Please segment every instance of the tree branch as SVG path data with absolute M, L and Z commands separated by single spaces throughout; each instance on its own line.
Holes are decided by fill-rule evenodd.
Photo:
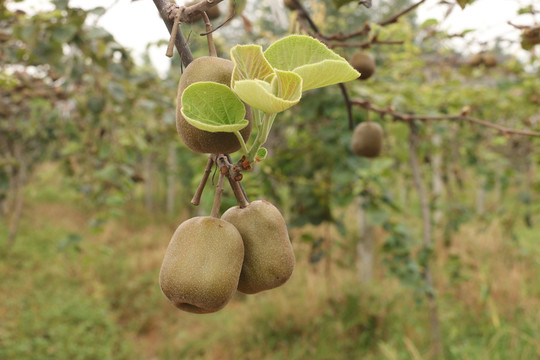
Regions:
M 418 157 L 417 150 L 419 140 L 418 137 L 418 131 L 413 121 L 409 122 L 410 130 L 409 136 L 410 162 L 415 186 L 418 193 L 421 208 L 423 224 L 423 245 L 426 250 L 431 249 L 432 245 L 431 230 L 431 218 L 430 209 L 425 189 L 422 182 L 421 173 L 417 158 Z M 424 281 L 428 289 L 427 293 L 431 325 L 432 344 L 435 355 L 439 355 L 442 351 L 442 339 L 440 329 L 440 323 L 439 319 L 432 275 L 429 262 L 424 263 Z
M 372 45 L 376 44 L 377 45 L 400 45 L 404 43 L 404 41 L 398 40 L 378 40 L 376 36 L 370 39 L 362 42 L 333 42 L 328 44 L 329 48 L 343 47 L 364 48 L 362 49 L 368 48 Z
M 367 110 L 373 111 L 382 115 L 391 115 L 395 120 L 408 121 L 415 120 L 428 121 L 451 120 L 463 120 L 495 129 L 504 134 L 515 134 L 520 135 L 540 137 L 540 132 L 513 129 L 495 124 L 463 114 L 431 116 L 412 114 L 408 114 L 397 112 L 391 107 L 386 108 L 386 109 L 375 106 L 366 100 L 356 99 L 352 99 L 351 103 Z
M 420 0 L 420 1 L 414 4 L 398 13 L 391 17 L 379 23 L 378 24 L 378 25 L 383 26 L 390 25 L 388 24 L 396 23 L 399 19 L 402 16 L 410 12 L 420 5 L 426 1 L 427 0 Z
M 341 88 L 342 94 L 344 98 L 347 111 L 348 121 L 349 125 L 349 129 L 352 131 L 354 128 L 354 121 L 352 111 L 352 103 L 351 103 L 349 95 L 344 83 L 340 83 L 337 85 Z

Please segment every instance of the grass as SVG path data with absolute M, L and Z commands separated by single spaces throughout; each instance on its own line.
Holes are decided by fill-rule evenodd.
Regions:
M 0 359 L 279 359 L 390 359 L 430 359 L 430 335 L 426 304 L 417 300 L 410 291 L 388 275 L 377 257 L 376 280 L 369 285 L 360 285 L 353 268 L 334 265 L 330 273 L 325 273 L 324 262 L 311 266 L 308 261 L 308 248 L 292 233 L 298 265 L 291 280 L 281 288 L 251 296 L 238 294 L 226 308 L 214 314 L 196 315 L 178 311 L 161 294 L 157 280 L 161 261 L 169 239 L 178 222 L 147 215 L 143 209 L 130 205 L 129 214 L 107 222 L 99 233 L 88 226 L 94 213 L 80 204 L 76 193 L 59 192 L 60 180 L 53 181 L 45 169 L 29 189 L 19 236 L 13 248 L 8 251 L 0 244 Z M 535 229 L 517 228 L 517 242 L 506 237 L 498 221 L 489 224 L 469 223 L 454 235 L 450 247 L 437 246 L 434 267 L 446 359 L 540 359 L 540 285 L 537 276 L 540 271 L 540 250 L 536 245 Z M 0 234 L 5 235 L 5 224 L 0 221 Z M 379 244 L 384 235 L 377 231 Z

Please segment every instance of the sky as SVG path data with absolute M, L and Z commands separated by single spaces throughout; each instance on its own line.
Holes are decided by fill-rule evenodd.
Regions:
M 519 32 L 506 23 L 510 20 L 516 23 L 527 24 L 532 22 L 530 17 L 522 16 L 518 18 L 516 14 L 518 9 L 532 3 L 533 0 L 478 0 L 472 5 L 468 6 L 463 10 L 456 6 L 453 12 L 439 25 L 453 34 L 468 29 L 477 29 L 474 33 L 464 39 L 453 39 L 453 45 L 459 48 L 463 48 L 465 52 L 476 52 L 483 49 L 477 42 L 468 43 L 473 38 L 493 44 L 494 37 L 500 37 L 512 39 L 519 37 Z M 135 57 L 143 53 L 148 43 L 168 38 L 168 32 L 158 14 L 153 1 L 147 0 L 132 1 L 128 0 L 71 0 L 70 5 L 86 8 L 101 6 L 109 8 L 105 15 L 101 17 L 98 23 L 112 33 L 116 40 L 124 46 L 132 50 Z M 442 19 L 444 15 L 444 9 L 438 4 L 440 0 L 428 0 L 418 8 L 418 17 L 421 22 L 430 18 Z M 165 56 L 165 47 L 158 48 L 154 47 L 150 53 L 151 60 L 161 73 L 167 69 L 170 59 Z M 32 8 L 45 9 L 50 5 L 48 0 L 26 0 L 16 5 L 27 11 Z M 516 55 L 523 55 L 518 44 L 505 50 Z M 261 0 L 267 2 L 282 1 L 278 0 Z M 177 0 L 177 4 L 184 4 L 183 0 Z M 226 6 L 225 1 L 219 6 Z

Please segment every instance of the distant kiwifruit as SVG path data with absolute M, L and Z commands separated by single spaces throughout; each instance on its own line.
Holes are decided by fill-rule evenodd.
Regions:
M 526 50 L 530 50 L 531 49 L 536 45 L 540 44 L 540 26 L 536 27 L 525 28 L 523 31 L 521 35 L 522 40 L 521 41 L 522 48 Z
M 292 11 L 293 11 L 298 9 L 296 3 L 292 0 L 284 0 L 283 2 L 285 6 L 286 7 Z
M 469 65 L 474 66 L 479 66 L 483 61 L 483 57 L 481 53 L 477 53 L 473 55 L 472 55 L 470 59 L 469 60 Z
M 239 141 L 233 133 L 219 132 L 214 133 L 198 129 L 187 122 L 183 117 L 181 111 L 181 97 L 185 88 L 194 83 L 204 81 L 211 81 L 230 86 L 231 78 L 234 67 L 234 63 L 226 59 L 216 57 L 204 56 L 196 59 L 187 66 L 179 81 L 177 105 L 176 118 L 176 122 L 177 130 L 182 140 L 191 150 L 202 153 L 233 153 L 241 148 Z M 252 130 L 252 115 L 251 108 L 246 105 L 246 118 L 250 123 L 243 129 L 240 132 L 244 140 L 248 140 Z
M 292 274 L 295 264 L 295 258 L 291 243 L 288 235 L 286 223 L 278 209 L 272 204 L 264 200 L 258 200 L 251 203 L 246 208 L 234 207 L 229 209 L 222 215 L 222 219 L 234 225 L 240 233 L 243 239 L 245 252 L 243 265 L 238 286 L 239 291 L 248 294 L 252 294 L 277 287 L 286 282 Z
M 486 67 L 495 67 L 497 64 L 497 60 L 496 56 L 492 53 L 486 53 L 484 54 L 483 55 L 483 62 Z
M 209 20 L 213 20 L 217 18 L 221 15 L 221 12 L 217 4 L 205 10 L 209 19 Z M 198 22 L 202 20 L 202 14 L 201 14 L 197 12 L 190 22 L 188 23 L 194 23 Z M 193 1 L 186 3 L 186 7 L 194 5 L 198 3 L 200 1 Z
M 373 57 L 368 53 L 361 51 L 357 51 L 359 52 L 354 53 L 349 62 L 353 68 L 357 70 L 361 74 L 359 79 L 364 80 L 368 79 L 374 74 L 375 70 L 375 62 Z
M 177 307 L 182 310 L 195 313 L 209 313 L 217 311 L 224 307 L 230 300 L 236 291 L 244 256 L 244 246 L 241 236 L 238 231 L 232 224 L 217 218 L 204 216 L 189 219 L 181 224 L 174 233 L 166 251 L 159 275 L 159 281 L 163 294 Z
M 353 133 L 351 145 L 351 148 L 354 154 L 358 156 L 370 158 L 378 157 L 380 153 L 382 145 L 383 131 L 382 127 L 377 123 L 368 121 L 360 124 L 356 127 Z

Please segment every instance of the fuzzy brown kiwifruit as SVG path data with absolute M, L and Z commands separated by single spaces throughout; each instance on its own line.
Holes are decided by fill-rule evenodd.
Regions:
M 356 127 L 353 133 L 351 145 L 351 148 L 354 154 L 358 156 L 370 158 L 378 157 L 381 151 L 383 134 L 383 128 L 377 123 L 368 121 L 360 124 Z
M 190 85 L 197 82 L 206 81 L 211 81 L 230 86 L 231 78 L 234 67 L 234 63 L 226 59 L 216 57 L 205 56 L 196 59 L 187 66 L 182 75 L 179 82 L 176 115 L 176 122 L 177 130 L 182 140 L 191 150 L 202 153 L 233 153 L 241 148 L 239 141 L 233 133 L 219 132 L 212 133 L 207 131 L 201 130 L 188 123 L 181 114 L 181 97 L 184 90 Z M 240 131 L 244 141 L 248 140 L 252 130 L 252 115 L 251 108 L 245 104 L 246 112 L 245 118 L 249 121 L 248 125 Z
M 283 2 L 285 6 L 286 7 L 290 10 L 293 11 L 298 9 L 297 5 L 296 4 L 293 0 L 284 0 Z
M 483 62 L 483 57 L 481 53 L 477 53 L 472 55 L 468 62 L 470 66 L 478 66 L 482 64 Z
M 375 62 L 373 57 L 368 53 L 361 51 L 359 51 L 354 53 L 349 62 L 353 68 L 361 74 L 359 78 L 361 80 L 365 80 L 369 78 L 374 74 L 375 70 Z
M 295 258 L 291 243 L 289 238 L 285 221 L 278 209 L 272 204 L 264 200 L 258 200 L 251 203 L 246 208 L 234 207 L 229 209 L 222 215 L 222 219 L 230 223 L 236 227 L 242 236 L 245 251 L 243 264 L 238 285 L 238 290 L 243 293 L 252 294 L 277 287 L 285 283 L 291 277 L 295 264 Z
M 530 50 L 536 45 L 540 44 L 540 26 L 536 27 L 525 28 L 523 31 L 521 35 L 521 45 L 524 50 Z
M 202 216 L 189 219 L 181 224 L 174 233 L 166 251 L 159 275 L 159 281 L 163 294 L 177 307 L 182 310 L 194 313 L 209 313 L 217 311 L 224 307 L 230 300 L 236 291 L 244 256 L 244 246 L 241 236 L 236 228 L 226 221 L 214 217 Z
M 210 21 L 218 18 L 221 14 L 221 12 L 217 4 L 205 10 Z M 203 15 L 198 12 L 193 17 L 189 23 L 192 24 L 200 21 L 204 18 L 201 16 Z M 186 7 L 192 6 L 198 3 L 200 1 L 193 1 L 186 3 Z
M 492 53 L 486 53 L 482 55 L 483 59 L 483 62 L 486 67 L 495 67 L 497 64 L 497 60 L 496 56 Z

